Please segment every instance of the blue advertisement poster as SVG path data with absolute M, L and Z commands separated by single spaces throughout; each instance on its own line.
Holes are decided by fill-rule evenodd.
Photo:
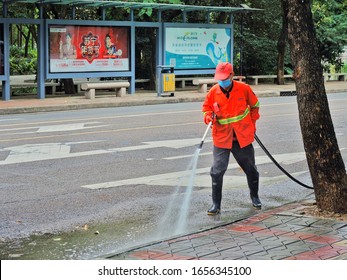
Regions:
M 186 28 L 168 27 L 165 31 L 165 64 L 173 66 L 177 69 L 210 69 L 215 68 L 218 63 L 223 62 L 231 62 L 231 28 Z

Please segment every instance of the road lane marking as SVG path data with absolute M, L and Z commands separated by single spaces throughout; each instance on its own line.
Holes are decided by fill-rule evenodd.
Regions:
M 71 153 L 71 145 L 89 143 L 97 141 L 85 141 L 83 142 L 59 143 L 31 144 L 29 144 L 11 147 L 4 148 L 0 150 L 1 151 L 9 152 L 8 156 L 4 160 L 0 161 L 0 165 L 16 164 L 20 163 L 24 163 L 37 161 L 50 160 L 68 158 L 86 156 L 105 154 L 112 152 L 105 150 L 94 150 L 90 151 L 82 152 Z
M 189 178 L 191 173 L 191 170 L 182 171 L 159 174 L 127 179 L 113 181 L 93 184 L 85 185 L 81 186 L 82 188 L 93 189 L 99 189 L 112 188 L 129 185 L 154 185 L 161 186 L 165 185 L 172 186 L 187 186 L 185 179 L 189 180 Z M 287 162 L 291 164 L 302 161 L 306 159 L 304 152 L 298 152 L 296 153 L 291 153 L 274 155 L 274 158 L 279 162 L 283 164 Z M 196 179 L 194 185 L 198 187 L 199 186 L 205 187 L 210 186 L 210 176 L 209 178 L 210 166 L 205 168 L 198 168 L 196 171 Z M 257 165 L 266 164 L 272 162 L 267 155 L 256 157 L 256 161 Z M 233 180 L 239 182 L 242 180 L 242 182 L 246 182 L 244 176 L 240 177 L 230 176 L 225 176 L 229 180 Z M 239 168 L 239 165 L 236 163 L 230 163 L 228 166 L 228 170 Z M 269 179 L 263 179 L 268 181 L 274 179 L 273 177 L 269 177 Z M 284 178 L 286 177 L 281 175 L 280 177 L 277 176 L 276 178 Z M 306 170 L 301 172 L 307 172 Z
M 164 115 L 166 116 L 170 114 L 179 114 L 188 113 L 201 112 L 201 110 L 185 110 L 183 111 L 171 111 L 152 113 L 147 113 L 126 115 L 114 115 L 107 117 L 93 117 L 89 118 L 73 119 L 53 120 L 49 121 L 41 121 L 28 123 L 8 124 L 1 124 L 0 127 L 16 126 L 25 125 L 35 125 L 51 123 L 72 122 L 86 121 L 93 120 L 101 120 L 114 119 L 135 117 L 136 118 L 150 116 Z
M 102 142 L 100 141 L 85 141 L 61 143 L 28 144 L 16 146 L 7 147 L 0 150 L 4 152 L 8 152 L 7 156 L 4 160 L 0 161 L 0 165 L 5 165 L 9 164 L 31 162 L 35 161 L 48 160 L 67 158 L 103 154 L 119 152 L 124 152 L 158 148 L 165 147 L 163 148 L 179 149 L 200 144 L 200 138 L 191 138 L 189 139 L 177 139 L 161 141 L 155 141 L 143 142 L 143 145 L 125 147 L 95 150 L 71 153 L 71 146 L 80 144 Z
M 174 160 L 187 158 L 191 158 L 193 155 L 191 154 L 189 155 L 183 155 L 177 156 L 165 157 L 161 159 L 168 160 Z M 207 152 L 203 153 L 200 153 L 200 156 L 209 156 L 213 154 L 212 152 Z M 212 142 L 212 139 L 210 138 L 206 138 L 206 141 L 205 139 L 204 143 L 208 143 Z M 257 145 L 253 145 L 254 147 L 254 149 L 258 149 L 261 147 Z M 155 160 L 153 159 L 147 159 L 150 160 Z
M 191 122 L 187 123 L 179 123 L 171 124 L 159 125 L 145 126 L 129 128 L 112 129 L 108 130 L 91 131 L 85 132 L 73 133 L 67 134 L 69 135 L 61 134 L 47 135 L 31 137 L 16 138 L 4 139 L 0 139 L 0 142 L 8 142 L 19 141 L 28 140 L 47 139 L 61 137 L 68 137 L 73 136 L 88 135 L 106 133 L 114 133 L 121 132 L 134 131 L 150 129 L 166 128 L 171 127 L 175 127 L 186 126 L 191 125 L 202 124 L 202 122 Z
M 106 125 L 94 125 L 94 126 L 91 124 L 100 124 L 100 122 L 88 122 L 86 123 L 77 123 L 69 124 L 53 125 L 39 126 L 35 126 L 16 128 L 10 128 L 0 129 L 2 136 L 7 135 L 29 134 L 30 133 L 45 133 L 56 132 L 69 131 L 82 130 L 103 127 L 108 126 Z M 2 132 L 16 131 L 20 131 L 22 130 L 32 130 L 34 131 L 26 132 L 17 132 L 15 133 L 5 134 Z
M 23 118 L 15 118 L 11 119 L 0 119 L 0 122 L 14 121 L 23 120 Z

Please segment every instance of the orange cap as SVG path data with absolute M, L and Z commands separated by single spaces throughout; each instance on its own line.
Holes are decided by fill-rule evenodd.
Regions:
M 233 69 L 232 65 L 228 62 L 221 62 L 223 63 L 219 63 L 216 68 L 214 79 L 218 81 L 219 80 L 225 80 L 229 77 L 232 72 L 233 74 Z

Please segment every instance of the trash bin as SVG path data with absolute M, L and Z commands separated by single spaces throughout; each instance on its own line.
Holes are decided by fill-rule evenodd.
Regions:
M 158 65 L 160 66 L 156 66 L 161 69 L 160 74 L 161 77 L 159 82 L 158 91 L 158 95 L 161 96 L 174 96 L 175 86 L 175 80 L 174 67 L 172 66 Z

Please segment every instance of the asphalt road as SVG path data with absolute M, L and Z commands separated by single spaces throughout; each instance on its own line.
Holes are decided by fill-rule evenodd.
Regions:
M 192 172 L 188 166 L 206 128 L 202 121 L 201 103 L 180 103 L 176 104 L 155 105 L 15 115 L 8 115 L 0 117 L 0 169 L 1 183 L 0 239 L 1 259 L 88 259 L 119 251 L 142 244 L 189 232 L 194 232 L 246 217 L 257 211 L 251 207 L 245 177 L 232 157 L 230 167 L 225 176 L 221 216 L 210 217 L 205 214 L 211 203 L 209 170 L 212 162 L 210 133 L 206 140 L 197 162 L 196 172 Z M 304 153 L 295 97 L 261 98 L 261 117 L 257 125 L 257 136 L 287 171 L 306 184 L 311 184 Z M 290 202 L 313 197 L 313 192 L 292 182 L 275 167 L 255 142 L 256 159 L 261 178 L 260 194 L 264 210 Z M 347 93 L 328 94 L 331 112 L 340 148 L 346 163 L 347 133 Z M 177 220 L 186 205 L 183 222 Z M 187 199 L 188 190 L 192 190 L 191 198 Z

